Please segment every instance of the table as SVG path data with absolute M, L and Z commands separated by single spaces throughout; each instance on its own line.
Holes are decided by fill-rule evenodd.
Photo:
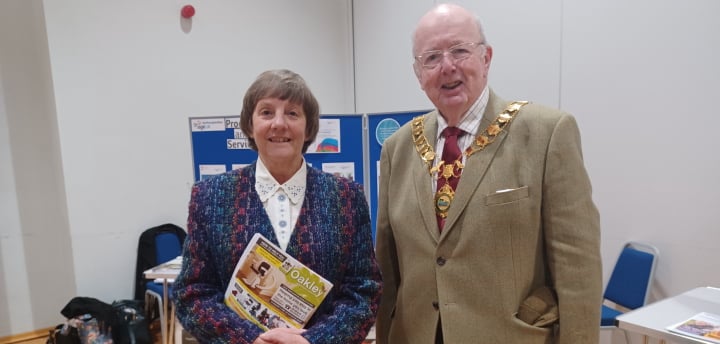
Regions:
M 162 280 L 163 288 L 163 314 L 165 322 L 165 328 L 161 329 L 161 330 L 165 335 L 163 339 L 166 342 L 162 344 L 173 344 L 173 330 L 175 319 L 174 308 L 174 304 L 170 303 L 168 294 L 170 281 L 174 281 L 180 271 L 182 261 L 182 257 L 178 256 L 172 260 L 144 271 L 145 278 L 155 280 L 157 279 Z
M 699 287 L 675 296 L 659 301 L 623 314 L 617 317 L 616 324 L 618 328 L 644 335 L 647 343 L 647 337 L 659 338 L 663 344 L 666 340 L 676 343 L 712 343 L 668 331 L 666 328 L 684 321 L 700 312 L 706 312 L 720 315 L 720 288 L 712 287 Z

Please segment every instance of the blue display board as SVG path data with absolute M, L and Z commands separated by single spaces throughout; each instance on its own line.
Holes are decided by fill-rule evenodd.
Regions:
M 329 119 L 339 121 L 339 132 L 340 138 L 339 143 L 339 152 L 317 153 L 306 153 L 305 158 L 312 166 L 325 171 L 333 170 L 326 167 L 328 163 L 354 163 L 354 174 L 351 178 L 365 187 L 364 172 L 363 149 L 364 141 L 362 132 L 364 116 L 360 114 L 342 114 L 340 115 L 321 115 L 321 121 Z M 322 132 L 318 134 L 318 138 L 324 134 Z M 343 176 L 348 177 L 345 173 L 341 173 Z M 318 143 L 323 146 L 323 141 Z M 323 127 L 321 124 L 321 131 Z
M 189 119 L 192 148 L 194 177 L 197 181 L 212 175 L 221 173 L 245 166 L 257 160 L 257 152 L 251 149 L 247 139 L 240 129 L 240 116 L 219 116 L 217 117 L 193 117 Z M 305 156 L 306 161 L 312 166 L 324 170 L 333 170 L 328 164 L 351 163 L 355 167 L 350 171 L 344 170 L 343 175 L 351 178 L 364 185 L 363 137 L 362 132 L 364 116 L 359 114 L 342 114 L 340 115 L 321 115 L 320 122 L 327 122 L 332 125 L 322 127 L 318 135 L 319 142 L 322 147 L 311 146 Z
M 373 240 L 375 236 L 378 189 L 378 166 L 383 142 L 403 125 L 414 117 L 428 112 L 428 110 L 403 112 L 358 114 L 320 115 L 321 128 L 316 141 L 305 155 L 306 161 L 315 168 L 349 177 L 363 185 L 371 211 Z M 240 129 L 240 116 L 214 116 L 212 117 L 193 117 L 189 119 L 192 149 L 193 167 L 195 181 L 242 167 L 257 160 L 257 152 L 251 149 L 247 139 Z
M 385 140 L 403 125 L 411 120 L 415 117 L 429 112 L 429 110 L 424 110 L 420 111 L 397 112 L 389 113 L 378 113 L 368 114 L 369 140 L 368 160 L 369 180 L 369 193 L 371 217 L 373 232 L 373 240 L 375 235 L 377 212 L 377 207 L 379 180 L 379 163 L 382 146 Z
M 239 116 L 218 116 L 214 117 L 193 117 L 189 119 L 192 149 L 193 167 L 195 182 L 212 175 L 222 173 L 250 163 L 257 159 L 257 153 L 249 147 L 247 140 L 240 130 Z

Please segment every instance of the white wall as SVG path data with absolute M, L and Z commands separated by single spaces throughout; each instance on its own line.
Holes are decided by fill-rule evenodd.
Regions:
M 352 63 L 350 9 L 346 1 L 319 0 L 311 1 L 241 1 L 191 2 L 197 11 L 191 22 L 181 20 L 180 9 L 187 1 L 152 2 L 142 1 L 102 2 L 78 1 L 45 1 L 45 9 L 68 202 L 68 211 L 75 250 L 76 283 L 78 295 L 93 295 L 104 300 L 131 297 L 137 240 L 142 230 L 166 222 L 171 222 L 184 226 L 192 174 L 188 122 L 190 116 L 239 114 L 245 90 L 259 73 L 269 68 L 290 68 L 304 76 L 321 102 L 323 111 L 348 112 L 352 110 Z
M 581 127 L 586 163 L 594 185 L 594 198 L 600 210 L 602 219 L 604 268 L 606 280 L 623 243 L 629 240 L 649 241 L 660 248 L 661 257 L 652 295 L 654 300 L 676 294 L 696 286 L 720 284 L 720 275 L 706 272 L 716 270 L 720 255 L 715 248 L 720 240 L 719 222 L 720 160 L 714 133 L 720 125 L 720 118 L 710 101 L 720 96 L 720 23 L 712 17 L 720 12 L 720 2 L 712 0 L 683 2 L 670 0 L 656 1 L 561 1 L 540 2 L 514 0 L 490 2 L 464 1 L 457 2 L 475 11 L 482 20 L 487 38 L 494 50 L 489 84 L 505 99 L 525 99 L 558 107 L 576 114 Z M 357 76 L 357 106 L 359 112 L 390 111 L 427 108 L 428 104 L 412 75 L 411 33 L 416 19 L 436 1 L 387 3 L 381 0 L 355 1 L 356 60 Z
M 495 50 L 489 79 L 491 86 L 505 99 L 525 99 L 558 107 L 575 114 L 581 127 L 586 164 L 594 185 L 594 198 L 601 212 L 604 277 L 606 282 L 621 247 L 627 240 L 649 241 L 660 249 L 661 255 L 650 302 L 674 295 L 697 286 L 720 286 L 720 275 L 712 272 L 717 270 L 720 214 L 720 156 L 715 138 L 720 119 L 711 101 L 720 96 L 720 23 L 713 18 L 720 12 L 720 1 L 561 1 L 539 2 L 514 0 L 489 2 L 459 1 L 481 17 L 488 40 Z M 424 2 L 365 0 L 355 2 L 356 67 L 357 103 L 358 112 L 391 111 L 428 108 L 428 104 L 412 75 L 410 33 L 418 17 L 437 1 Z M 625 343 L 621 333 L 603 333 L 603 343 Z
M 720 286 L 720 276 L 716 273 L 720 256 L 717 245 L 720 240 L 719 222 L 720 166 L 719 145 L 715 139 L 720 122 L 717 109 L 710 102 L 720 96 L 720 24 L 715 17 L 720 11 L 720 2 L 712 0 L 672 1 L 565 1 L 562 85 L 562 107 L 577 114 L 582 129 L 585 158 L 593 180 L 594 194 L 601 214 L 606 279 L 622 244 L 630 239 L 650 242 L 658 247 L 661 255 L 651 294 L 651 302 L 699 286 Z M 624 343 L 623 336 L 615 330 L 612 343 Z M 636 335 L 632 343 L 641 343 Z
M 0 284 L 0 314 L 10 319 L 10 309 L 15 310 L 13 317 L 15 322 L 32 324 L 31 310 L 24 306 L 30 304 L 29 293 L 27 293 L 27 275 L 24 270 L 26 265 L 24 249 L 22 245 L 22 236 L 17 198 L 10 145 L 9 129 L 2 85 L 0 81 L 0 163 L 0 203 L 0 217 L 2 225 L 0 227 L 0 274 L 3 278 Z M 12 333 L 12 322 L 0 321 L 0 333 Z M 17 278 L 11 279 L 5 276 L 17 276 Z
M 0 145 L 0 206 L 0 276 L 0 336 L 46 327 L 59 317 L 59 310 L 75 292 L 72 245 L 69 232 L 56 117 L 42 5 L 40 1 L 13 0 L 0 2 Z
M 562 17 L 561 0 L 537 2 L 524 0 L 490 1 L 482 2 L 467 0 L 455 2 L 475 11 L 482 21 L 487 41 L 493 46 L 494 54 L 489 78 L 493 88 L 499 95 L 508 99 L 527 99 L 558 107 L 560 84 L 560 64 Z M 427 109 L 433 107 L 420 88 L 412 69 L 412 33 L 417 21 L 436 1 L 425 0 L 421 1 L 405 0 L 399 1 L 363 0 L 354 2 L 355 26 L 357 105 L 358 112 L 382 112 Z
M 716 140 L 720 117 L 712 101 L 720 95 L 720 23 L 715 17 L 720 11 L 720 2 L 712 0 L 677 1 L 613 0 L 600 2 L 584 0 L 565 2 L 562 93 L 562 107 L 578 114 L 583 133 L 586 162 L 593 178 L 595 197 L 601 212 L 606 270 L 610 268 L 624 240 L 642 240 L 656 244 L 661 254 L 652 296 L 656 299 L 677 294 L 697 286 L 720 286 L 720 276 L 716 273 L 720 256 L 717 244 L 720 240 L 720 197 L 720 146 Z
M 193 180 L 189 137 L 188 116 L 239 115 L 245 90 L 262 70 L 286 67 L 300 73 L 310 85 L 326 113 L 352 113 L 354 105 L 351 10 L 349 1 L 328 0 L 280 1 L 175 1 L 153 2 L 135 0 L 123 2 L 8 0 L 0 2 L 3 19 L 0 62 L 3 73 L 3 97 L 6 101 L 29 106 L 25 99 L 52 106 L 38 113 L 31 107 L 7 106 L 0 119 L 8 118 L 11 146 L 2 150 L 2 199 L 9 227 L 3 226 L 2 256 L 3 268 L 0 309 L 0 336 L 25 332 L 54 325 L 61 320 L 60 309 L 74 295 L 95 297 L 105 301 L 132 297 L 138 237 L 143 230 L 169 221 L 185 227 L 189 188 Z M 38 185 L 51 180 L 62 192 L 54 210 L 61 211 L 65 240 L 54 240 L 53 250 L 75 254 L 56 256 L 48 250 L 29 250 L 32 236 L 48 235 L 44 221 L 52 220 L 39 211 L 25 217 L 44 188 L 30 184 L 30 178 L 56 158 L 59 164 L 52 177 L 35 180 Z M 25 258 L 69 266 L 71 271 L 53 282 L 39 267 L 54 271 L 46 265 L 18 260 Z M 32 45 L 41 45 L 42 51 L 23 49 L 26 29 L 43 35 L 30 37 Z M 181 20 L 180 8 L 190 3 L 198 10 L 191 21 Z M 27 67 L 34 59 L 41 59 L 33 69 L 16 70 L 16 66 Z M 26 275 L 10 275 L 24 266 Z M 5 321 L 17 314 L 19 323 Z M 18 159 L 30 159 L 35 163 L 17 163 Z M 27 62 L 16 58 L 23 51 Z M 28 308 L 27 300 L 41 308 Z M 21 316 L 26 309 L 33 320 Z M 12 251 L 4 249 L 5 244 L 14 245 Z M 24 81 L 22 72 L 34 78 Z M 44 298 L 53 298 L 52 302 L 41 303 Z M 13 298 L 14 291 L 25 298 Z M 35 92 L 26 85 L 36 85 Z M 34 140 L 41 145 L 27 144 Z
M 411 35 L 415 22 L 435 1 L 385 0 L 242 1 L 98 2 L 89 0 L 31 1 L 43 5 L 47 35 L 52 95 L 40 95 L 52 108 L 43 110 L 58 122 L 44 127 L 50 138 L 55 131 L 57 153 L 44 153 L 47 159 L 60 159 L 60 169 L 49 176 L 60 176 L 59 187 L 49 195 L 67 203 L 66 217 L 54 215 L 70 242 L 61 246 L 72 252 L 74 293 L 109 300 L 131 297 L 137 238 L 145 228 L 169 221 L 184 226 L 192 173 L 187 117 L 239 113 L 243 92 L 261 70 L 286 67 L 303 74 L 315 92 L 325 113 L 378 112 L 422 109 L 430 107 L 411 70 Z M 652 241 L 662 252 L 652 297 L 657 300 L 700 285 L 720 285 L 716 262 L 720 259 L 714 244 L 720 241 L 719 184 L 720 166 L 714 132 L 720 123 L 712 102 L 720 93 L 720 23 L 714 17 L 720 10 L 717 0 L 553 1 L 539 2 L 523 0 L 480 2 L 460 1 L 480 15 L 494 53 L 490 79 L 492 87 L 505 99 L 526 99 L 562 108 L 575 114 L 581 127 L 585 156 L 602 219 L 604 268 L 606 279 L 624 240 Z M 28 197 L 24 189 L 32 184 L 24 175 L 35 165 L 13 161 L 5 147 L 0 152 L 3 219 L 2 245 L 22 243 L 43 224 L 23 220 L 31 201 L 13 201 L 39 198 L 37 189 Z M 0 131 L 0 145 L 10 141 L 10 155 L 38 156 L 18 135 L 2 136 L 19 130 L 27 137 L 33 132 L 12 123 L 26 113 L 6 105 L 21 79 L 16 71 L 8 78 L 7 66 L 0 58 L 0 106 L 0 125 L 6 117 L 9 129 Z M 28 289 L 21 280 L 7 277 L 23 264 L 11 256 L 24 254 L 3 246 L 0 269 L 5 285 L 0 284 L 0 317 L 18 312 L 24 300 L 42 297 L 33 291 L 11 300 L 8 291 Z M 11 334 L 54 325 L 39 319 L 37 308 L 32 308 L 33 323 L 12 324 Z M 25 252 L 29 284 L 42 274 L 36 251 Z M 180 19 L 179 9 L 188 2 L 198 10 L 190 25 Z M 26 0 L 0 1 L 0 13 L 8 18 L 18 4 Z M 12 36 L 8 33 L 0 44 L 3 53 Z M 59 307 L 51 306 L 44 313 L 59 315 Z M 42 88 L 43 75 L 34 78 Z M 0 324 L 0 337 L 8 329 Z

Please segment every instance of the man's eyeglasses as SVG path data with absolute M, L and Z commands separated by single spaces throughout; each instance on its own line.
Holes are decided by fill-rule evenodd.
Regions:
M 484 42 L 468 42 L 466 43 L 461 43 L 453 46 L 445 50 L 435 50 L 427 51 L 415 57 L 416 61 L 425 68 L 430 69 L 434 68 L 442 62 L 446 53 L 449 54 L 451 61 L 454 62 L 460 61 L 468 58 L 473 54 L 475 47 L 484 46 Z

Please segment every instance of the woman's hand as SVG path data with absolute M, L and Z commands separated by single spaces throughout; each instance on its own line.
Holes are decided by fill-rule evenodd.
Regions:
M 252 344 L 310 344 L 305 338 L 300 335 L 307 330 L 302 329 L 290 328 L 276 328 L 268 331 L 259 336 Z

